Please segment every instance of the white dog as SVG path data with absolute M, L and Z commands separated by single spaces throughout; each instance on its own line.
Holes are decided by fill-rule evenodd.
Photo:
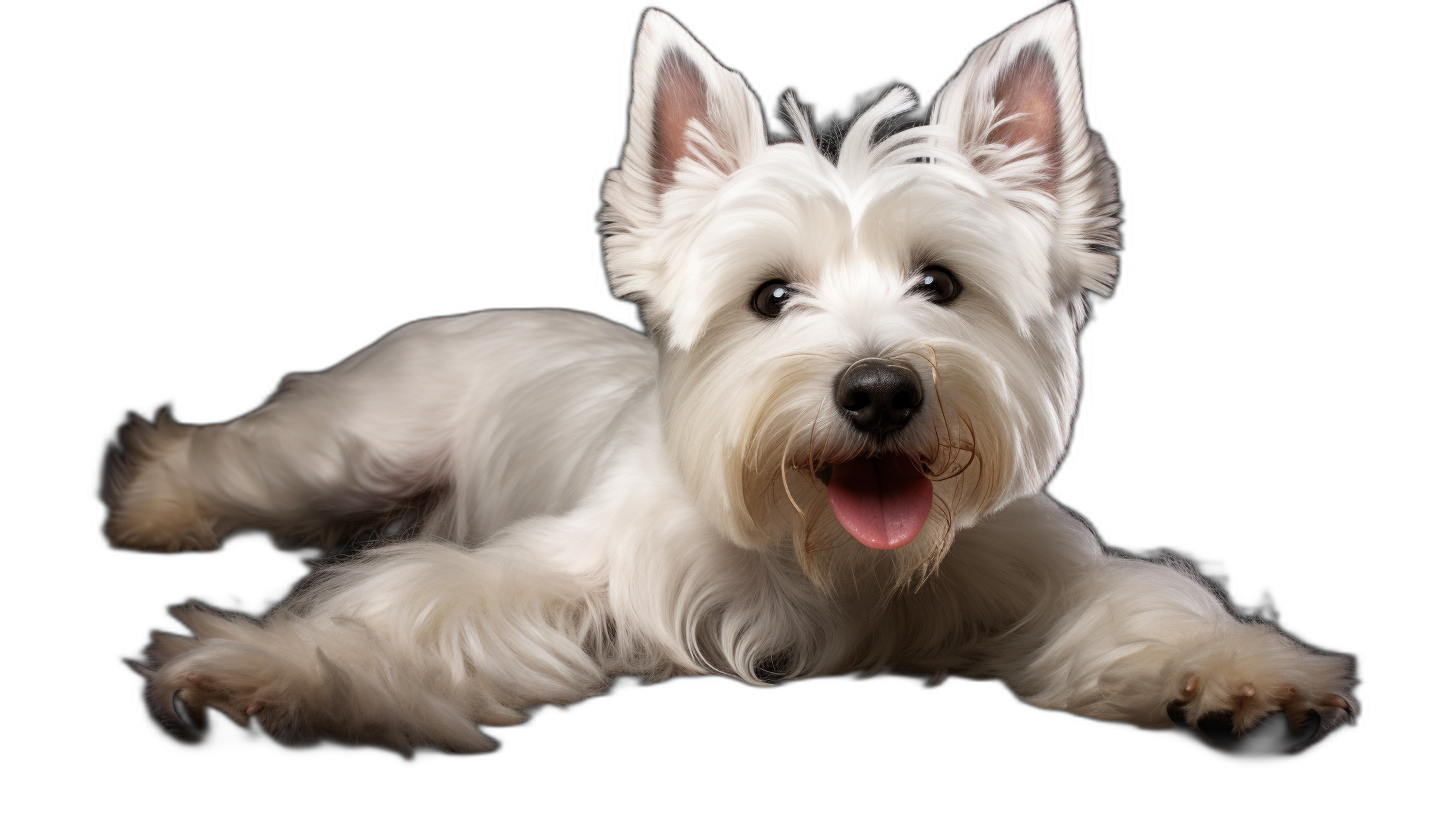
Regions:
M 790 93 L 781 102 L 794 140 L 771 141 L 755 94 L 664 12 L 647 11 L 637 39 L 627 143 L 603 190 L 604 257 L 613 294 L 639 304 L 646 335 L 595 317 L 562 311 L 485 312 L 410 323 L 326 372 L 291 376 L 263 407 L 228 424 L 196 426 L 131 418 L 106 462 L 107 533 L 116 546 L 162 551 L 214 548 L 231 531 L 252 528 L 341 550 L 262 621 L 190 604 L 176 612 L 196 637 L 157 634 L 141 670 L 156 717 L 178 736 L 195 739 L 207 705 L 291 743 L 325 739 L 467 752 L 495 746 L 477 727 L 520 722 L 531 708 L 601 693 L 616 675 L 730 674 L 751 683 L 859 670 L 1001 678 L 1031 704 L 1152 726 L 1222 720 L 1237 733 L 1282 709 L 1295 727 L 1320 735 L 1354 715 L 1353 659 L 1306 648 L 1266 622 L 1234 616 L 1218 591 L 1177 559 L 1141 560 L 1106 551 L 1081 521 L 1040 492 L 1065 451 L 1079 394 L 1078 332 L 1087 314 L 1086 292 L 1109 295 L 1117 272 L 1118 202 L 1114 169 L 1084 117 L 1073 9 L 1064 2 L 1025 20 L 977 49 L 916 124 L 912 91 L 895 86 L 847 125 L 822 134 Z

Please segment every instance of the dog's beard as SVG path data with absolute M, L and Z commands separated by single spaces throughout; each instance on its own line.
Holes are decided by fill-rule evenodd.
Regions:
M 921 416 L 910 426 L 882 440 L 850 429 L 827 394 L 813 401 L 787 390 L 779 402 L 765 404 L 743 455 L 744 491 L 749 514 L 759 519 L 791 517 L 792 545 L 805 576 L 827 593 L 870 592 L 887 599 L 899 591 L 916 589 L 934 573 L 953 543 L 956 530 L 970 525 L 1003 502 L 1010 465 L 1004 440 L 1015 437 L 1010 426 L 1004 385 L 989 360 L 956 342 L 920 343 L 889 356 L 915 367 L 931 386 Z M 831 500 L 829 485 L 836 467 L 870 458 L 903 460 L 919 470 L 932 485 L 929 513 L 913 542 L 889 550 L 862 545 L 845 527 Z M 828 357 L 808 352 L 784 357 Z

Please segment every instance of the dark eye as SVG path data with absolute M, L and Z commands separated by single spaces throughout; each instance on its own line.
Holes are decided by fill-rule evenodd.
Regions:
M 923 267 L 916 273 L 914 292 L 926 294 L 933 303 L 944 304 L 955 299 L 961 293 L 961 286 L 956 278 L 949 270 L 937 265 L 928 265 Z
M 756 291 L 751 301 L 752 308 L 761 315 L 768 318 L 775 318 L 782 312 L 793 292 L 791 286 L 783 280 L 771 280 L 760 286 Z

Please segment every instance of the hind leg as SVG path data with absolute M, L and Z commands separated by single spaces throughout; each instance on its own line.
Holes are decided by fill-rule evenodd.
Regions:
M 110 512 L 104 530 L 114 546 L 165 552 L 214 548 L 230 531 L 251 527 L 289 537 L 321 532 L 348 520 L 377 515 L 444 486 L 453 427 L 450 420 L 468 392 L 468 384 L 448 369 L 448 348 L 442 349 L 429 324 L 414 324 L 393 333 L 326 372 L 290 376 L 262 407 L 232 422 L 199 426 L 176 423 L 164 408 L 151 423 L 133 414 L 107 455 L 102 494 Z
M 606 628 L 598 599 L 601 588 L 581 576 L 549 566 L 537 553 L 541 537 L 554 538 L 560 533 L 557 523 L 536 522 L 523 534 L 507 534 L 484 549 L 469 551 L 433 542 L 415 541 L 385 547 L 332 567 L 319 583 L 260 621 L 191 604 L 173 611 L 196 637 L 157 634 L 139 671 L 148 678 L 146 697 L 156 717 L 170 732 L 186 740 L 198 739 L 206 707 L 215 708 L 241 724 L 255 717 L 264 730 L 286 744 L 312 743 L 320 739 L 381 745 L 406 753 L 423 746 L 463 752 L 490 750 L 495 743 L 476 729 L 478 723 L 501 725 L 523 721 L 522 709 L 546 703 L 567 703 L 604 690 L 609 679 L 600 662 Z

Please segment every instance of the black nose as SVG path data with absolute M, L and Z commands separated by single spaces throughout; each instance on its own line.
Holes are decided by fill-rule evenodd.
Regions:
M 918 376 L 913 368 L 901 362 L 877 358 L 866 358 L 855 362 L 841 373 L 835 388 L 836 400 L 845 416 L 859 430 L 881 436 L 887 435 L 906 426 L 918 410 L 922 402 L 922 392 Z

